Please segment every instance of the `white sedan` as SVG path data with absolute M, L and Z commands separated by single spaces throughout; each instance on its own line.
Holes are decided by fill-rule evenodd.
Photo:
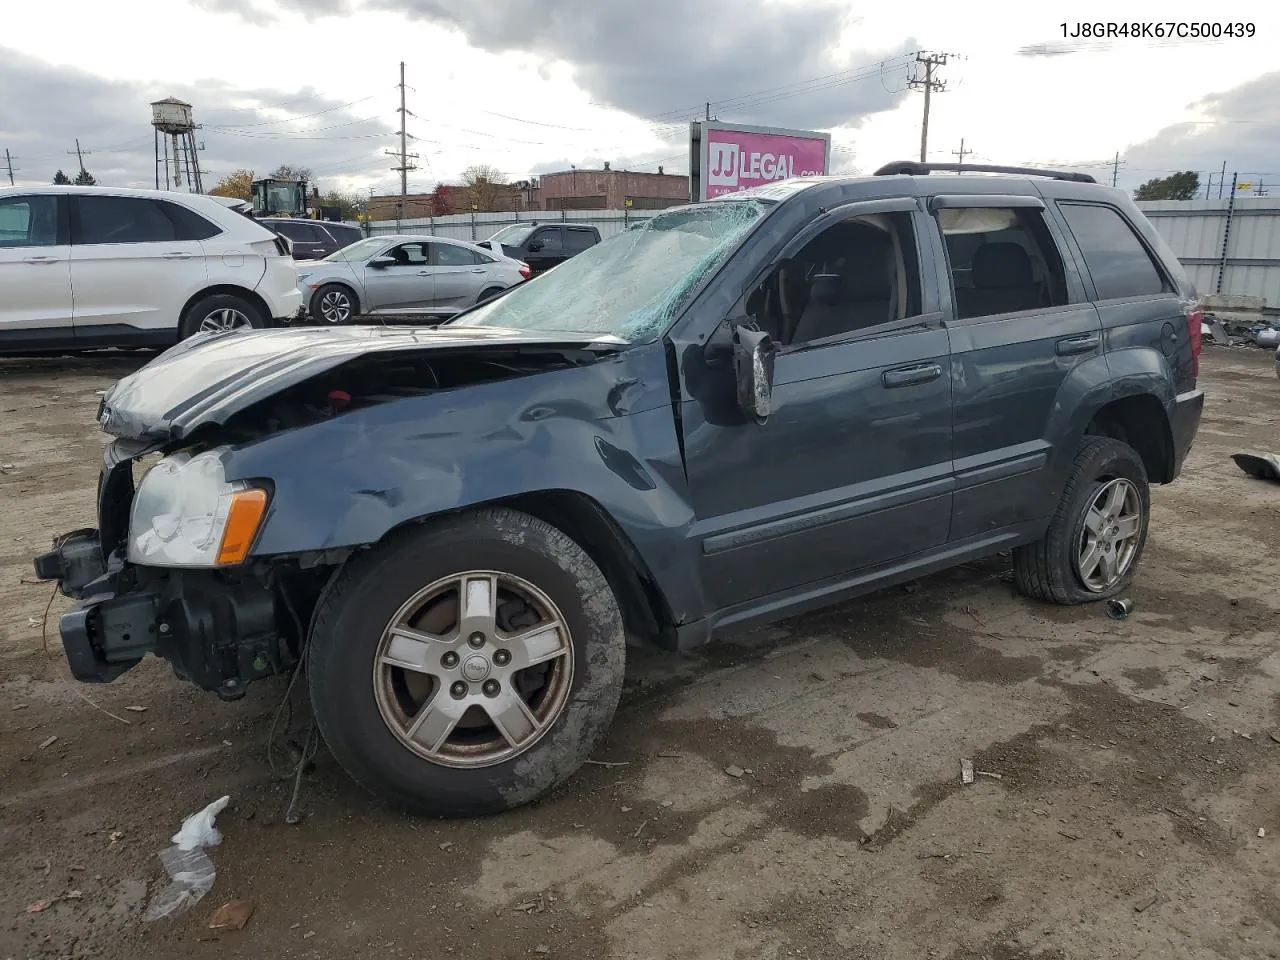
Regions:
M 453 316 L 530 278 L 530 266 L 512 258 L 500 256 L 471 243 L 432 236 L 396 235 L 371 237 L 353 244 L 319 261 L 304 261 L 297 263 L 299 282 L 312 321 L 327 324 L 349 323 L 355 316 L 385 314 L 420 314 L 441 317 Z

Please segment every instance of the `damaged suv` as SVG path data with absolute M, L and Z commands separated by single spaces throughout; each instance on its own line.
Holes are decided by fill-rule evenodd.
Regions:
M 1127 197 L 1078 174 L 964 164 L 965 177 L 934 175 L 948 168 L 901 162 L 865 178 L 800 178 L 666 211 L 437 328 L 300 329 L 203 336 L 180 344 L 112 387 L 102 400 L 99 423 L 110 436 L 98 490 L 98 527 L 65 534 L 34 566 L 79 602 L 59 623 L 66 654 L 79 681 L 110 682 L 152 652 L 169 661 L 178 677 L 233 700 L 253 681 L 304 669 L 318 726 L 336 760 L 360 783 L 396 804 L 433 815 L 466 815 L 520 806 L 568 779 L 601 741 L 618 704 L 628 643 L 686 650 L 727 631 L 805 611 L 1009 549 L 1018 587 L 1031 598 L 1063 604 L 1094 602 L 1124 591 L 1138 567 L 1147 535 L 1150 486 L 1175 480 L 1197 430 L 1204 396 L 1197 388 L 1200 321 L 1194 291 L 1168 248 Z

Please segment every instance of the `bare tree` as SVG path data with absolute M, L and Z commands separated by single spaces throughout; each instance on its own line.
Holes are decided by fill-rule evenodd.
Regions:
M 462 173 L 464 205 L 480 212 L 493 212 L 501 209 L 510 192 L 508 183 L 502 172 L 490 165 L 472 165 Z

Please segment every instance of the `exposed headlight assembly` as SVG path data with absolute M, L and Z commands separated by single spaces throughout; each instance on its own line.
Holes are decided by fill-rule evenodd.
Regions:
M 218 449 L 197 454 L 179 453 L 162 459 L 144 475 L 135 496 L 131 511 L 128 549 L 128 559 L 134 564 L 167 567 L 216 567 L 243 563 L 264 518 L 268 499 L 267 492 L 242 481 L 227 483 Z

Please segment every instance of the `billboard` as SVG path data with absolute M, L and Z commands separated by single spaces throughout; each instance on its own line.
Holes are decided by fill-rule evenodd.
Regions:
M 691 124 L 690 156 L 691 200 L 696 202 L 794 177 L 826 174 L 830 172 L 830 133 L 730 124 L 717 121 L 696 121 Z

